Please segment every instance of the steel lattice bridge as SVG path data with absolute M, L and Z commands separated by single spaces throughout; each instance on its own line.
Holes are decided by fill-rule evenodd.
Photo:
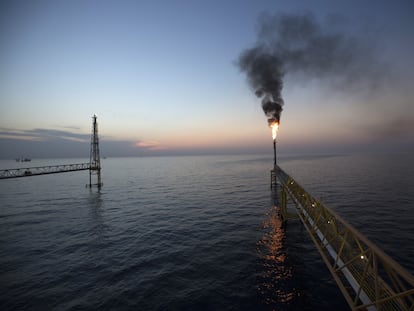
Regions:
M 92 180 L 92 175 L 95 174 L 97 175 L 97 181 L 96 185 L 101 188 L 103 184 L 101 178 L 101 167 L 100 163 L 99 142 L 98 133 L 97 118 L 95 114 L 92 118 L 93 119 L 91 140 L 90 161 L 89 163 L 70 164 L 48 166 L 36 167 L 32 167 L 9 169 L 0 170 L 0 179 L 5 179 L 36 176 L 50 174 L 51 174 L 89 170 L 89 187 L 93 187 Z
M 292 216 L 287 210 L 288 205 L 293 206 L 299 218 L 306 229 L 315 245 L 352 310 L 414 310 L 414 277 L 407 271 L 333 211 L 308 193 L 290 176 L 276 164 L 271 173 L 271 186 L 275 193 L 280 194 L 280 211 L 281 217 L 285 221 Z
M 77 171 L 94 169 L 90 163 L 81 163 L 79 164 L 70 164 L 49 166 L 35 167 L 21 168 L 0 170 L 0 179 L 24 177 L 40 175 L 60 173 Z

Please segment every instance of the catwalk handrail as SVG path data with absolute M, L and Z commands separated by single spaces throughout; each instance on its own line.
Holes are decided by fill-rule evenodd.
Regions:
M 414 277 L 405 269 L 375 245 L 334 211 L 324 205 L 308 193 L 290 176 L 277 166 L 274 171 L 281 184 L 281 190 L 286 192 L 295 206 L 299 217 L 328 267 L 348 303 L 353 310 L 414 310 Z
M 85 170 L 96 170 L 97 168 L 89 163 L 79 163 L 77 164 L 67 164 L 61 165 L 43 166 L 35 167 L 17 168 L 0 170 L 0 179 L 17 178 L 22 177 L 26 177 L 39 175 L 52 174 L 58 173 L 71 172 Z

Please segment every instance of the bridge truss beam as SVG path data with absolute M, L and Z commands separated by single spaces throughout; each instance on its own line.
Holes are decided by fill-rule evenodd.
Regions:
M 292 202 L 300 219 L 310 236 L 352 310 L 414 310 L 414 277 L 407 271 L 332 210 L 306 192 L 296 181 L 277 166 L 271 171 L 272 187 L 276 186 L 278 179 L 280 183 L 281 198 L 281 209 L 282 213 L 286 213 L 287 209 L 286 205 L 288 201 Z
M 52 174 L 77 171 L 95 169 L 91 167 L 91 163 L 81 163 L 79 164 L 70 164 L 49 166 L 21 168 L 0 170 L 0 179 L 16 178 L 40 175 Z

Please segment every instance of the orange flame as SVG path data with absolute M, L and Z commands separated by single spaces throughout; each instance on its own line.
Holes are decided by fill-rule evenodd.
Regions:
M 273 140 L 275 140 L 277 136 L 277 134 L 279 127 L 279 123 L 277 122 L 275 122 L 270 125 L 270 126 L 272 130 L 272 136 Z

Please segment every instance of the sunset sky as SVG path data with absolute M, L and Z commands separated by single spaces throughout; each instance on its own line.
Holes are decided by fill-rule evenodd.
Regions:
M 236 63 L 242 52 L 256 43 L 258 18 L 261 14 L 311 12 L 322 24 L 329 18 L 335 18 L 347 35 L 359 37 L 371 48 L 377 69 L 378 81 L 350 86 L 334 85 L 329 77 L 311 79 L 303 75 L 286 74 L 282 94 L 285 102 L 278 139 L 279 152 L 341 152 L 381 150 L 414 151 L 414 25 L 412 1 L 205 1 L 173 1 L 19 1 L 0 1 L 0 158 L 88 156 L 92 116 L 97 114 L 102 153 L 107 156 L 222 153 L 254 153 L 271 152 L 271 135 L 258 98 L 253 93 Z M 366 70 L 361 68 L 357 75 L 365 76 Z

